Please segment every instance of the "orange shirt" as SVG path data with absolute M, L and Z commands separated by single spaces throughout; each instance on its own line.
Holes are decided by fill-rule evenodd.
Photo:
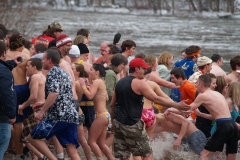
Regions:
M 194 84 L 187 80 L 185 80 L 182 86 L 181 85 L 179 89 L 180 93 L 180 100 L 183 101 L 181 100 L 185 100 L 189 99 L 188 100 L 186 103 L 186 104 L 190 104 L 194 101 L 196 93 L 196 88 Z M 191 116 L 193 119 L 194 121 L 196 118 L 196 114 L 194 113 L 192 113 Z

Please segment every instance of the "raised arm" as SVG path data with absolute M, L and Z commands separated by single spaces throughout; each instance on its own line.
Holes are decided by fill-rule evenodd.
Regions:
M 97 91 L 99 87 L 99 80 L 94 80 L 93 85 L 92 83 L 91 89 L 90 87 L 88 91 L 87 87 L 85 83 L 85 80 L 82 78 L 80 78 L 79 81 L 80 85 L 81 85 L 85 95 L 86 95 L 88 99 L 93 99 L 93 98 L 97 92 Z
M 180 88 L 173 83 L 165 80 L 161 78 L 155 74 L 151 74 L 149 78 L 149 80 L 156 82 L 158 85 L 163 86 L 168 88 L 172 88 L 170 89 L 175 88 Z

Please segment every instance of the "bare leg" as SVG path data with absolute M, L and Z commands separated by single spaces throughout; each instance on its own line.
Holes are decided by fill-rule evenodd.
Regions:
M 104 153 L 108 160 L 114 160 L 114 157 L 111 152 L 110 148 L 106 145 L 105 140 L 107 130 L 107 126 L 105 126 L 97 141 L 97 143 L 101 149 L 103 153 Z M 105 117 L 101 116 L 104 118 L 107 118 Z
M 64 149 L 63 148 L 56 137 L 57 136 L 53 136 L 52 139 L 53 140 L 53 144 L 55 148 L 56 155 L 63 153 L 64 153 Z M 59 157 L 58 156 L 58 158 L 59 158 Z
M 237 158 L 237 154 L 228 154 L 226 158 L 228 160 L 236 160 Z
M 33 146 L 40 152 L 44 155 L 50 160 L 57 160 L 57 159 L 49 149 L 45 142 L 39 139 L 33 139 L 30 134 L 27 139 L 28 139 Z
M 108 147 L 112 146 L 114 138 L 114 135 L 111 133 L 107 133 L 106 139 L 105 142 Z
M 34 156 L 35 154 L 38 158 L 42 158 L 43 156 L 43 154 L 42 154 L 33 146 L 28 142 L 25 143 L 25 144 L 28 148 L 28 149 L 34 153 Z
M 13 125 L 14 133 L 13 132 L 14 136 L 14 140 L 16 155 L 22 155 L 23 153 L 23 143 L 21 143 L 21 136 L 23 129 L 23 123 L 21 122 L 17 122 L 19 123 L 16 123 Z
M 85 155 L 87 159 L 87 160 L 91 160 L 92 159 L 91 150 L 91 149 L 86 140 L 85 133 L 84 134 L 83 124 L 79 124 L 77 129 L 78 131 L 78 140 L 80 143 L 84 151 Z
M 146 129 L 147 134 L 149 137 L 151 141 L 153 138 L 153 133 L 155 128 L 156 120 L 155 118 L 155 121 L 153 125 L 151 127 L 147 128 Z
M 66 145 L 66 150 L 68 154 L 69 157 L 73 160 L 81 160 L 81 158 L 79 156 L 75 145 L 69 144 Z
M 209 151 L 204 149 L 200 154 L 200 159 L 203 160 L 209 160 L 209 159 L 213 154 L 215 152 L 211 152 Z

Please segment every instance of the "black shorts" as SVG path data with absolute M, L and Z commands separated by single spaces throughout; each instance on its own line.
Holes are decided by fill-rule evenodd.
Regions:
M 226 144 L 226 154 L 233 154 L 237 153 L 238 147 L 238 130 L 237 126 L 233 120 L 231 119 L 233 118 L 222 118 L 216 120 L 217 128 L 216 132 L 212 135 L 212 137 L 208 140 L 206 146 L 203 148 L 209 151 L 214 152 L 218 151 L 222 152 L 225 142 Z

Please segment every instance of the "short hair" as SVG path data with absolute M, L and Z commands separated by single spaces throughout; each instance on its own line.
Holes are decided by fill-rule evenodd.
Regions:
M 109 49 L 109 54 L 114 54 L 112 55 L 119 53 L 119 49 L 114 45 L 113 44 L 109 44 L 108 46 L 110 50 Z
M 207 75 L 211 78 L 216 78 L 216 76 L 212 73 L 208 73 L 205 75 Z
M 151 66 L 156 63 L 156 57 L 153 55 L 147 55 L 145 59 L 144 59 L 147 64 Z
M 129 50 L 130 48 L 135 47 L 136 47 L 136 43 L 132 40 L 126 40 L 124 41 L 123 41 L 121 46 L 122 52 L 125 52 L 127 47 Z
M 94 70 L 99 71 L 99 76 L 102 78 L 104 78 L 106 74 L 106 72 L 104 66 L 101 64 L 94 63 L 92 66 Z
M 217 76 L 216 78 L 216 82 L 217 86 L 215 87 L 215 91 L 216 91 L 222 94 L 224 88 L 227 84 L 225 78 L 222 76 Z
M 206 74 L 199 76 L 198 81 L 200 81 L 202 83 L 204 87 L 209 88 L 211 85 L 212 80 L 211 80 L 210 76 L 209 76 Z
M 34 67 L 35 66 L 38 71 L 41 71 L 42 69 L 42 60 L 38 58 L 32 58 L 27 61 L 30 61 L 30 64 Z
M 60 50 L 56 47 L 51 47 L 50 49 L 56 50 L 57 52 L 60 56 L 60 58 L 64 58 L 63 57 Z
M 135 56 L 135 58 L 140 58 L 144 60 L 146 58 L 146 54 L 145 54 L 141 52 L 139 54 L 138 52 Z
M 234 57 L 230 60 L 230 65 L 232 70 L 235 71 L 236 70 L 236 66 L 237 64 L 240 68 L 240 56 L 239 55 Z
M 172 74 L 178 79 L 181 77 L 184 81 L 186 78 L 186 76 L 182 68 L 178 67 L 173 69 L 172 69 L 170 73 L 172 76 Z
M 211 58 L 213 62 L 218 62 L 216 61 L 221 60 L 222 56 L 218 54 L 213 54 L 211 57 Z
M 24 47 L 29 50 L 33 44 L 31 41 L 27 40 L 25 40 L 25 42 Z
M 11 36 L 10 37 L 14 34 L 20 34 L 20 32 L 18 30 L 14 29 L 10 30 L 8 30 L 7 35 Z
M 174 56 L 169 52 L 165 51 L 162 53 L 161 54 L 158 59 L 158 65 L 164 64 L 162 65 L 164 65 L 168 68 L 169 68 L 168 64 L 169 60 Z
M 79 77 L 89 78 L 88 77 L 88 73 L 84 70 L 84 66 L 82 64 L 74 63 L 76 68 L 76 71 L 80 72 Z
M 190 55 L 197 52 L 198 51 L 202 49 L 198 46 L 192 45 L 190 46 L 185 49 L 185 53 L 186 55 Z M 195 56 L 191 56 L 187 58 L 193 59 L 194 57 Z
M 82 28 L 83 29 L 79 29 L 77 32 L 77 36 L 80 35 L 84 35 L 82 36 L 88 37 L 90 33 L 89 30 Z
M 75 39 L 73 41 L 73 45 L 78 45 L 80 43 L 84 43 L 84 39 L 87 39 L 87 37 L 82 35 L 77 35 Z
M 116 67 L 120 65 L 121 64 L 127 65 L 128 63 L 128 61 L 126 57 L 121 54 L 117 54 L 113 55 L 113 57 L 111 59 L 111 65 Z
M 35 48 L 36 53 L 43 53 L 46 49 L 47 51 L 47 48 L 44 44 L 40 43 L 39 43 L 37 44 L 36 44 L 34 48 Z
M 0 41 L 0 56 L 2 56 L 5 52 L 6 54 L 6 44 L 2 41 Z
M 0 40 L 4 40 L 5 38 L 5 36 L 2 30 L 0 28 Z
M 57 51 L 56 49 L 48 49 L 45 51 L 47 59 L 51 59 L 52 63 L 55 65 L 59 65 L 60 59 L 60 55 Z

